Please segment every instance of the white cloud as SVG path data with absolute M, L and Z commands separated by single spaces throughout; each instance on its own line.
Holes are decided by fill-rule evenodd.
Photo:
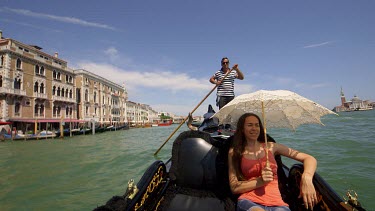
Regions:
M 84 20 L 72 17 L 65 17 L 42 13 L 37 13 L 29 10 L 21 9 L 16 9 L 4 7 L 3 6 L 2 11 L 7 11 L 26 16 L 39 18 L 51 20 L 79 25 L 91 27 L 101 28 L 106 29 L 115 30 L 115 28 L 111 26 L 104 24 L 86 21 Z
M 177 73 L 169 71 L 159 71 L 151 72 L 149 71 L 145 72 L 141 70 L 125 70 L 109 64 L 99 64 L 91 62 L 80 62 L 77 67 L 85 69 L 93 73 L 103 77 L 120 84 L 124 82 L 130 87 L 144 87 L 155 88 L 172 91 L 181 90 L 193 91 L 196 90 L 208 90 L 211 86 L 206 82 L 207 80 L 191 78 L 187 74 L 183 73 Z
M 109 56 L 109 58 L 112 62 L 116 60 L 119 56 L 118 55 L 118 50 L 114 47 L 109 47 L 108 49 L 104 51 L 104 54 L 108 56 Z
M 304 48 L 314 48 L 323 46 L 328 45 L 334 43 L 333 41 L 328 41 L 326 42 L 315 44 L 308 45 L 303 47 Z

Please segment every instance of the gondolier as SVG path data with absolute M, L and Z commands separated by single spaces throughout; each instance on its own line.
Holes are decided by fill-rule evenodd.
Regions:
M 213 84 L 217 84 L 217 97 L 216 104 L 219 108 L 220 109 L 223 107 L 232 100 L 233 100 L 235 96 L 234 93 L 234 79 L 244 80 L 244 76 L 242 72 L 238 69 L 238 64 L 235 64 L 231 70 L 229 67 L 229 58 L 225 57 L 221 59 L 221 64 L 222 68 L 218 71 L 211 77 L 209 81 Z M 226 77 L 224 76 L 229 72 L 230 72 Z M 236 71 L 231 71 L 234 70 Z

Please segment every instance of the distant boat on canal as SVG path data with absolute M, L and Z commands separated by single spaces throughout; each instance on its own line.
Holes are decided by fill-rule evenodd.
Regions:
M 167 120 L 162 120 L 162 121 L 157 123 L 157 126 L 170 126 L 173 122 L 173 120 L 171 119 L 165 119 Z

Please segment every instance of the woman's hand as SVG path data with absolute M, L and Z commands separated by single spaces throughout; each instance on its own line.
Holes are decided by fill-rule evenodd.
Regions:
M 273 181 L 273 173 L 271 168 L 269 167 L 265 167 L 262 169 L 261 176 L 261 177 L 263 181 L 265 184 L 270 182 Z
M 305 205 L 306 209 L 311 209 L 312 211 L 314 206 L 317 202 L 317 197 L 315 189 L 312 181 L 313 179 L 313 175 L 310 173 L 305 172 L 302 174 L 300 188 L 300 193 L 299 198 L 303 197 L 303 201 Z

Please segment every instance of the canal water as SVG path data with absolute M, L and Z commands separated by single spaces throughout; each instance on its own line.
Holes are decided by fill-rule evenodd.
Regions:
M 0 142 L 0 210 L 90 210 L 103 204 L 114 195 L 122 195 L 125 191 L 129 179 L 139 180 L 146 168 L 154 161 L 158 159 L 166 161 L 170 156 L 172 143 L 178 133 L 188 129 L 184 124 L 173 138 L 162 148 L 157 157 L 153 156 L 154 152 L 158 149 L 178 125 L 173 125 L 166 127 L 141 128 L 109 132 L 99 134 L 42 140 L 28 141 L 10 141 Z M 343 197 L 348 189 L 352 189 L 356 191 L 363 206 L 369 210 L 375 210 L 374 192 L 375 188 L 375 143 L 375 111 L 340 113 L 340 116 L 329 115 L 322 118 L 323 123 L 327 126 L 313 125 L 306 125 L 300 126 L 295 133 L 285 129 L 268 129 L 269 134 L 279 142 L 294 148 L 311 154 L 317 158 L 318 162 L 317 172 Z M 284 158 L 284 163 L 291 164 L 295 162 Z

